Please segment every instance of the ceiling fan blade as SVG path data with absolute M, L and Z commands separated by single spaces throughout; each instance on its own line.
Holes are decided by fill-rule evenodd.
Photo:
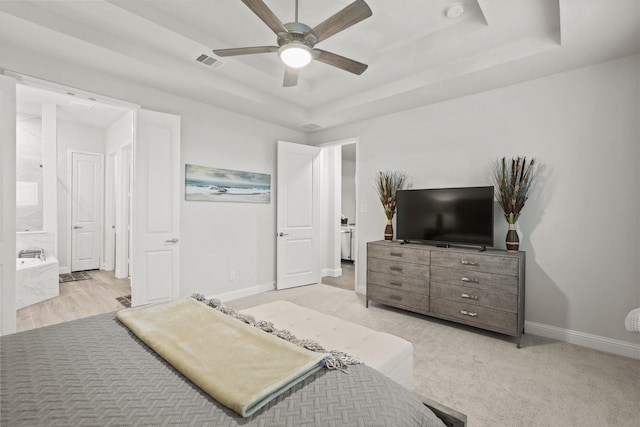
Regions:
M 284 76 L 283 87 L 292 87 L 297 85 L 298 77 L 299 73 L 299 69 L 287 66 L 286 68 L 285 66 L 285 72 Z
M 358 75 L 362 74 L 368 67 L 367 65 L 345 57 L 329 52 L 319 49 L 313 49 L 315 59 L 326 64 L 327 64 Z
M 229 56 L 241 55 L 254 54 L 274 52 L 277 52 L 278 48 L 277 46 L 260 46 L 256 47 L 231 48 L 227 49 L 216 49 L 212 51 L 217 55 L 222 57 Z
M 266 5 L 262 0 L 242 0 L 243 3 L 248 7 L 276 34 L 281 33 L 287 33 L 287 29 L 284 25 L 279 19 Z
M 372 15 L 372 11 L 364 0 L 357 0 L 351 4 L 318 25 L 310 31 L 317 38 L 318 42 L 324 40 L 349 27 L 371 16 Z

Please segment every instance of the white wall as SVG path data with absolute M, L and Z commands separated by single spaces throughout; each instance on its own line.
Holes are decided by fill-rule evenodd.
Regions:
M 526 321 L 638 345 L 638 336 L 624 330 L 624 319 L 629 310 L 640 305 L 640 200 L 639 57 L 635 55 L 495 90 L 316 133 L 312 138 L 314 144 L 358 136 L 360 140 L 360 203 L 368 205 L 368 212 L 359 214 L 358 290 L 362 292 L 366 285 L 366 242 L 383 238 L 385 218 L 371 184 L 371 178 L 376 170 L 393 169 L 407 172 L 414 188 L 478 185 L 489 185 L 488 163 L 499 156 L 524 155 L 537 157 L 545 168 L 519 222 L 522 250 L 526 251 Z M 505 222 L 497 215 L 495 242 L 504 249 Z
M 181 288 L 184 296 L 198 291 L 207 295 L 234 292 L 253 287 L 265 287 L 275 283 L 276 189 L 276 143 L 278 139 L 295 142 L 304 139 L 301 134 L 192 101 L 180 100 L 179 107 L 168 112 L 182 116 L 182 147 L 181 154 L 184 172 L 184 164 L 190 164 L 270 174 L 272 187 L 270 204 L 183 201 L 181 207 L 181 273 L 182 279 Z M 236 271 L 236 280 L 230 280 L 230 271 Z
M 72 191 L 70 177 L 70 151 L 105 154 L 105 129 L 63 121 L 58 121 L 57 135 L 58 147 L 58 191 L 57 195 L 58 217 L 58 248 L 57 255 L 60 271 L 70 272 L 69 247 L 70 195 Z

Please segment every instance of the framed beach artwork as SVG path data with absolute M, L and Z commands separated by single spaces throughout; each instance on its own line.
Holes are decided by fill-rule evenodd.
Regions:
M 271 175 L 258 173 L 186 164 L 185 179 L 185 200 L 190 201 L 240 202 L 251 203 L 270 203 L 271 189 Z

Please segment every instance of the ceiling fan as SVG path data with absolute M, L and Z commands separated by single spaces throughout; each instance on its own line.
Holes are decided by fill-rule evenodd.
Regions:
M 313 28 L 298 22 L 298 0 L 295 0 L 295 22 L 283 24 L 279 19 L 266 5 L 262 0 L 242 0 L 277 36 L 277 46 L 262 46 L 212 50 L 215 54 L 222 57 L 230 56 L 276 52 L 285 65 L 285 70 L 283 86 L 288 88 L 297 84 L 299 70 L 309 64 L 313 59 L 355 74 L 360 75 L 367 69 L 368 65 L 356 61 L 330 52 L 315 48 L 316 44 L 330 37 L 371 16 L 372 12 L 364 0 L 357 0 Z

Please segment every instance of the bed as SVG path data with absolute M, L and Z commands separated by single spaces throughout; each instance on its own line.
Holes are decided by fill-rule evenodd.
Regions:
M 119 425 L 241 426 L 420 426 L 465 425 L 464 416 L 432 402 L 430 409 L 411 392 L 386 376 L 363 364 L 350 366 L 347 374 L 337 370 L 320 370 L 273 400 L 254 415 L 244 418 L 214 400 L 176 370 L 142 342 L 115 318 L 115 312 L 0 337 L 0 424 L 10 426 L 96 426 Z

